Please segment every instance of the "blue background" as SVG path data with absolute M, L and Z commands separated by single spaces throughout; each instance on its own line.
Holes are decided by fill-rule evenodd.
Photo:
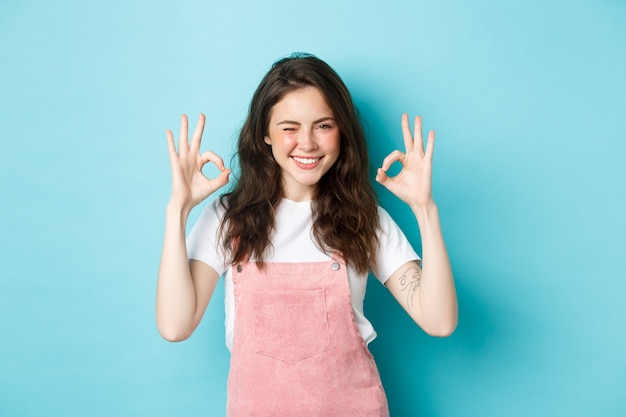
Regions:
M 380 334 L 370 346 L 380 367 L 393 416 L 626 416 L 625 275 L 623 271 L 626 131 L 626 2 L 616 0 L 540 1 L 320 1 L 311 3 L 287 1 L 32 1 L 2 0 L 0 7 L 0 122 L 2 141 L 0 156 L 2 211 L 0 218 L 0 416 L 221 416 L 224 412 L 228 360 L 223 331 L 223 297 L 219 289 L 196 333 L 186 342 L 171 345 L 158 337 L 154 317 L 155 287 L 170 179 L 164 130 L 178 127 L 180 113 L 188 113 L 194 125 L 200 111 L 207 114 L 204 145 L 229 159 L 254 89 L 273 61 L 294 51 L 311 51 L 331 64 L 345 80 L 368 123 L 370 150 L 374 166 L 401 144 L 400 113 L 423 114 L 426 129 L 437 129 L 434 188 L 457 281 L 461 321 L 453 337 L 435 340 L 422 333 L 381 286 L 371 281 L 365 310 Z M 380 199 L 419 249 L 419 235 L 409 209 L 381 189 Z

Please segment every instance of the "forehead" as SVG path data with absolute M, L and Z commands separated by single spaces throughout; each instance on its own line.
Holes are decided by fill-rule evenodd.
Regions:
M 286 94 L 272 108 L 270 115 L 270 120 L 287 118 L 295 120 L 302 119 L 301 121 L 314 120 L 324 117 L 333 117 L 333 112 L 321 91 L 317 87 L 307 86 L 290 92 Z

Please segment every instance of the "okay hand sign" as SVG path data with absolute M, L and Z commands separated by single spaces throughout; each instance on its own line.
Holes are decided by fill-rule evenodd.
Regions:
M 414 123 L 414 132 L 412 136 L 407 114 L 402 114 L 402 129 L 405 147 L 405 153 L 398 150 L 393 151 L 383 160 L 382 167 L 377 170 L 376 180 L 398 197 L 412 207 L 425 207 L 433 203 L 432 192 L 432 162 L 435 133 L 431 130 L 428 135 L 426 149 L 424 150 L 422 135 L 422 123 L 420 115 L 416 117 Z M 394 162 L 402 163 L 402 170 L 394 177 L 389 177 L 386 173 Z
M 192 137 L 191 142 L 188 141 L 188 117 L 182 114 L 181 121 L 179 143 L 177 152 L 173 135 L 170 129 L 166 132 L 172 176 L 172 192 L 170 203 L 189 211 L 195 206 L 218 189 L 228 183 L 229 169 L 225 168 L 222 158 L 210 151 L 200 154 L 200 148 L 205 121 L 205 116 L 201 113 L 199 120 Z M 221 172 L 217 178 L 211 180 L 205 176 L 202 171 L 203 166 L 209 162 L 214 163 Z

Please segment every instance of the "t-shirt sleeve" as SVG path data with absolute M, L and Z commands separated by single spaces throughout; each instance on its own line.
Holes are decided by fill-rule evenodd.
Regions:
M 209 265 L 220 275 L 226 271 L 225 258 L 223 249 L 218 243 L 218 232 L 222 217 L 224 213 L 224 209 L 218 200 L 208 203 L 192 228 L 186 240 L 188 258 L 201 261 Z
M 376 258 L 376 267 L 373 273 L 379 281 L 384 284 L 391 275 L 400 267 L 404 264 L 410 261 L 421 260 L 402 231 L 396 223 L 387 212 L 379 206 L 378 210 L 381 229 L 379 232 L 379 246 Z

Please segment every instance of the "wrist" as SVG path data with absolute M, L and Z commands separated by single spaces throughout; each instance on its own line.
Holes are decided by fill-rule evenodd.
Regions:
M 184 206 L 170 199 L 166 207 L 166 217 L 174 219 L 178 219 L 185 224 L 191 210 L 191 209 Z
M 419 223 L 426 221 L 432 218 L 436 218 L 438 215 L 438 208 L 434 200 L 430 200 L 427 204 L 421 205 L 409 205 Z

